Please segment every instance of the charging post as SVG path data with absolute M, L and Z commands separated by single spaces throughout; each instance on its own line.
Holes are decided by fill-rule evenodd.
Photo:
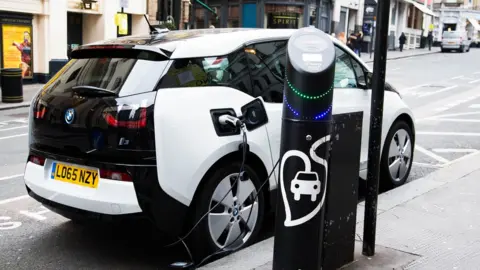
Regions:
M 320 30 L 313 27 L 300 28 L 288 40 L 285 78 L 280 153 L 281 159 L 279 175 L 279 181 L 274 244 L 273 269 L 321 269 L 324 220 L 324 205 L 327 187 L 328 163 L 328 154 L 330 146 L 330 137 L 332 125 L 332 112 L 333 88 L 335 65 L 335 51 L 333 43 L 329 36 Z

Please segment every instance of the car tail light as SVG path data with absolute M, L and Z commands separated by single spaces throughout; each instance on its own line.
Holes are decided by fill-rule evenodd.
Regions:
M 41 166 L 44 166 L 45 162 L 45 158 L 43 157 L 38 156 L 34 155 L 30 155 L 28 160 L 33 163 Z
M 139 107 L 124 105 L 120 107 L 111 108 L 108 110 L 104 111 L 103 115 L 106 122 L 109 126 L 114 127 L 120 127 L 124 128 L 133 129 L 145 128 L 147 125 L 147 108 L 143 106 Z
M 101 169 L 100 172 L 100 177 L 102 178 L 114 180 L 131 182 L 132 180 L 132 179 L 131 175 L 125 172 L 114 171 L 112 170 Z

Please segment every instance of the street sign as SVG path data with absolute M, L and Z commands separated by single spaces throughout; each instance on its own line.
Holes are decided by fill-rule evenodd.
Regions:
M 129 0 L 120 0 L 120 8 L 128 8 L 129 4 Z

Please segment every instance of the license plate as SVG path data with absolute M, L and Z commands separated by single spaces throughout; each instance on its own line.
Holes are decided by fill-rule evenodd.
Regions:
M 99 180 L 98 171 L 99 170 L 81 168 L 79 167 L 55 162 L 52 165 L 51 179 L 78 185 L 91 188 L 97 188 Z
M 447 44 L 455 44 L 455 42 L 450 42 Z

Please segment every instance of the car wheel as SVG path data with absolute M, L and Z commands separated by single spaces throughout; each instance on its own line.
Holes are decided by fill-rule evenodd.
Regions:
M 408 178 L 412 166 L 414 150 L 413 152 L 414 139 L 411 128 L 405 121 L 400 120 L 395 122 L 386 138 L 381 161 L 381 176 L 382 178 L 381 185 L 388 189 L 394 188 L 403 185 Z
M 222 249 L 239 249 L 247 246 L 253 242 L 258 234 L 262 224 L 265 207 L 263 192 L 258 192 L 261 184 L 258 176 L 250 166 L 245 165 L 245 169 L 247 176 L 244 181 L 236 180 L 239 174 L 241 164 L 238 162 L 226 166 L 218 170 L 207 179 L 200 192 L 194 202 L 194 211 L 193 218 L 190 223 L 189 230 L 201 219 L 197 227 L 192 233 L 190 241 L 194 249 L 193 254 L 195 261 L 201 260 L 213 253 Z M 205 216 L 208 211 L 211 212 Z

